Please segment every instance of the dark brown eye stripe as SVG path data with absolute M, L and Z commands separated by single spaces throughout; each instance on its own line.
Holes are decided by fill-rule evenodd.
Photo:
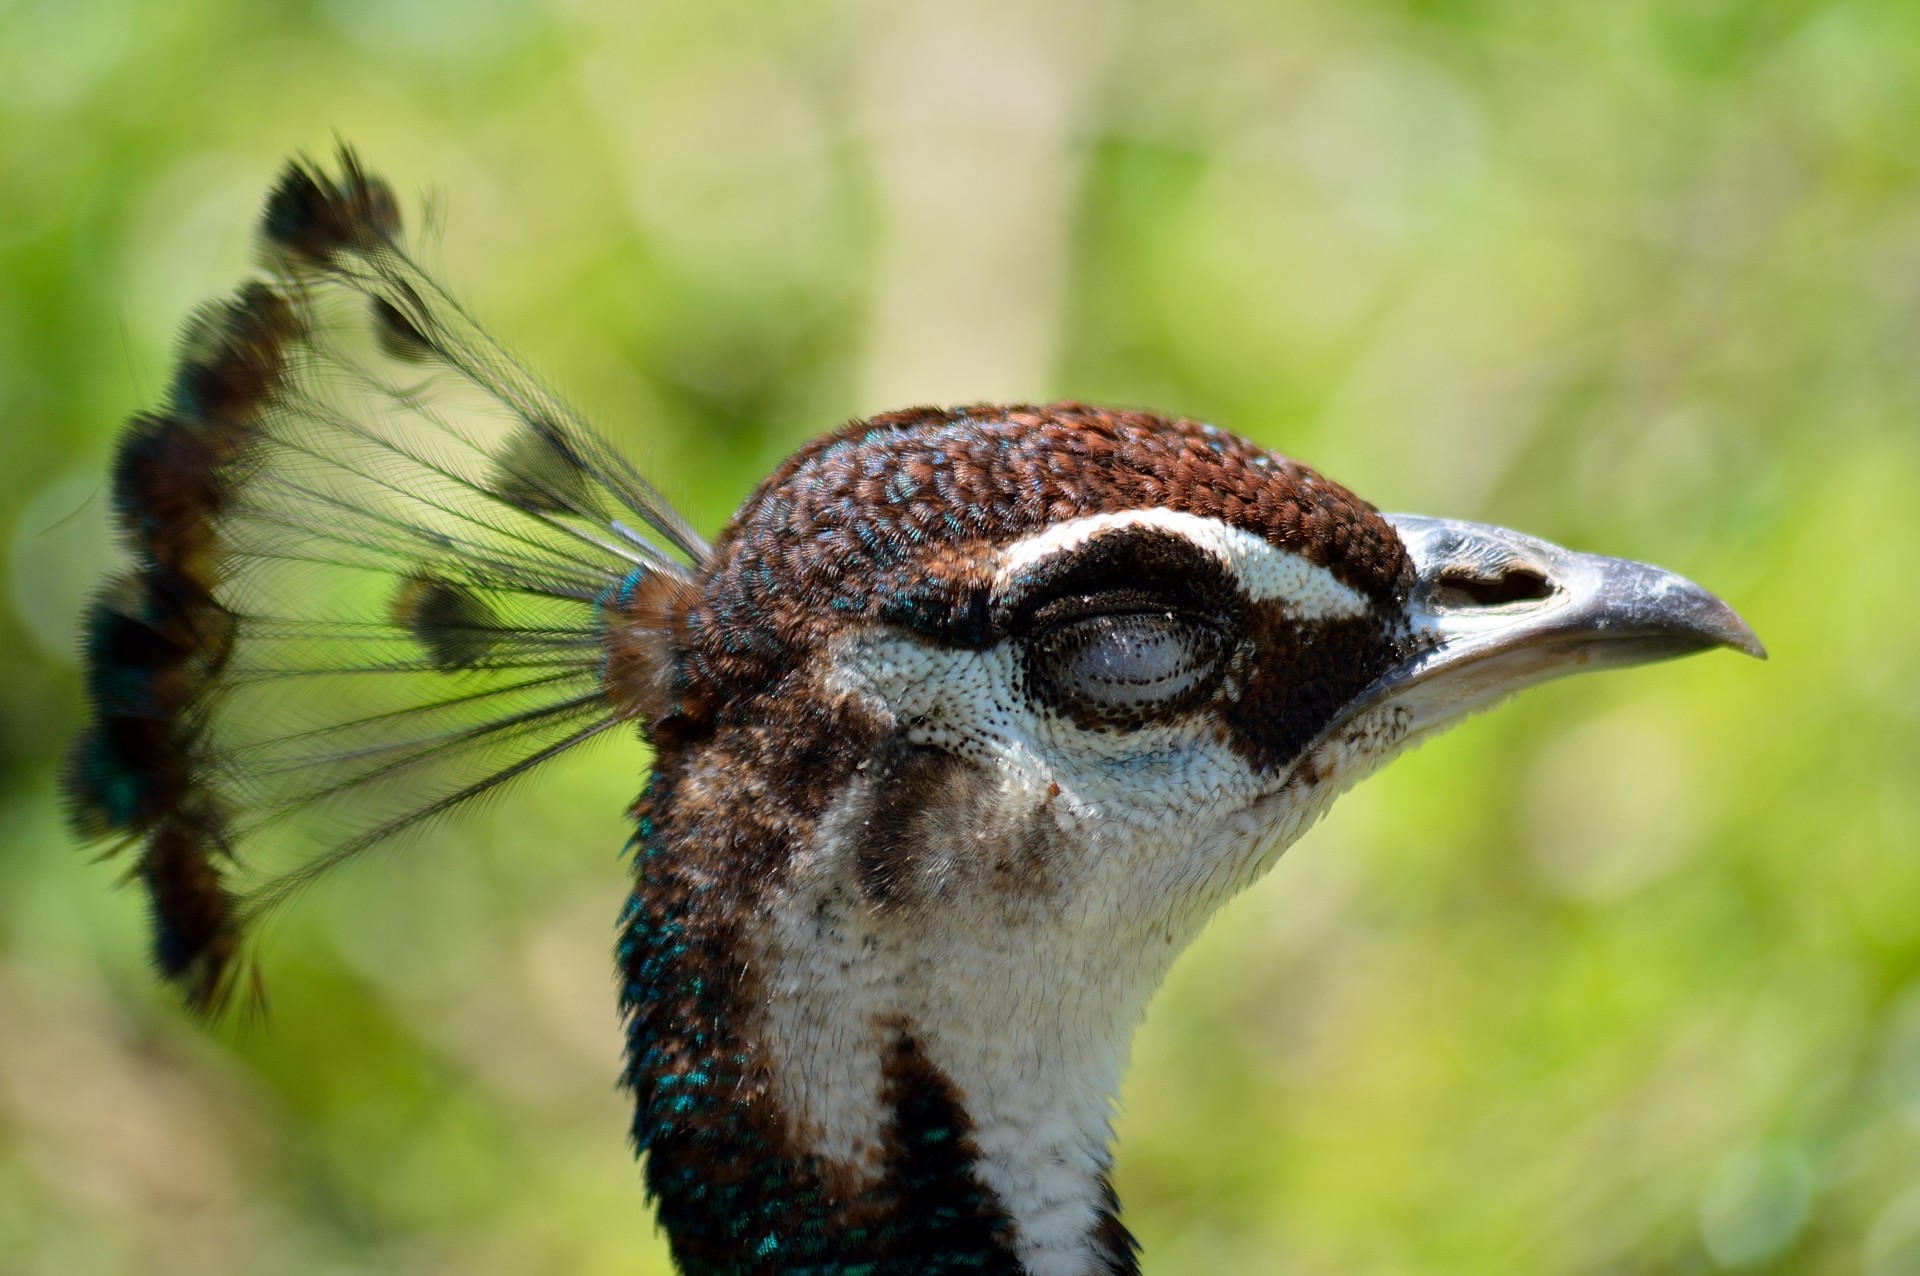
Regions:
M 1408 641 L 1396 617 L 1372 615 L 1305 621 L 1289 617 L 1281 606 L 1266 602 L 1250 610 L 1244 634 L 1252 652 L 1244 685 L 1222 707 L 1231 745 L 1256 768 L 1268 770 L 1290 764 L 1345 705 L 1401 656 Z

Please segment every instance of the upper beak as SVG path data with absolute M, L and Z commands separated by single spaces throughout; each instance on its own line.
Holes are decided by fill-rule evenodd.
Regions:
M 1390 701 L 1409 713 L 1408 735 L 1437 728 L 1521 689 L 1568 674 L 1655 661 L 1726 646 L 1765 660 L 1765 649 L 1745 622 L 1723 601 L 1685 578 L 1648 564 L 1575 552 L 1501 527 L 1417 516 L 1388 515 L 1416 565 L 1417 579 L 1408 602 L 1417 650 L 1371 684 L 1341 716 L 1344 722 Z

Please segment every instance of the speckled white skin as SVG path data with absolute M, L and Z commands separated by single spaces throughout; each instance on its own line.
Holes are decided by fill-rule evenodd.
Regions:
M 1078 547 L 1103 534 L 1124 527 L 1152 527 L 1179 534 L 1218 559 L 1240 583 L 1248 598 L 1255 602 L 1278 601 L 1287 604 L 1290 614 L 1303 621 L 1364 615 L 1369 608 L 1368 600 L 1328 571 L 1300 555 L 1276 547 L 1258 535 L 1211 518 L 1159 507 L 1089 515 L 1054 525 L 1040 533 L 1007 546 L 1000 554 L 998 576 L 1003 583 L 1047 558 Z
M 982 1156 L 977 1172 L 1018 1222 L 1017 1251 L 1031 1273 L 1070 1276 L 1103 1271 L 1093 1239 L 1111 1138 L 1111 1109 L 1135 1029 L 1166 970 L 1218 904 L 1259 876 L 1341 790 L 1395 752 L 1402 722 L 1392 710 L 1362 718 L 1313 750 L 1310 785 L 1287 774 L 1258 774 L 1209 728 L 1205 713 L 1131 732 L 1086 731 L 1026 695 L 1013 641 L 983 651 L 941 650 L 896 631 L 875 629 L 840 642 L 821 693 L 859 698 L 866 710 L 905 727 L 909 743 L 932 745 L 974 763 L 959 816 L 916 851 L 904 899 L 881 910 L 863 896 L 853 850 L 874 786 L 859 782 L 839 800 L 753 936 L 770 988 L 763 1034 L 801 1138 L 858 1178 L 873 1172 L 887 1114 L 881 1099 L 881 1049 L 904 1025 L 959 1091 Z M 1044 870 L 1011 891 L 992 866 L 1035 829 L 1044 834 Z M 1230 544 L 1224 526 L 1193 518 L 1207 527 L 1201 545 Z M 1326 607 L 1324 588 L 1309 580 L 1308 609 Z M 1241 553 L 1235 570 L 1268 560 Z

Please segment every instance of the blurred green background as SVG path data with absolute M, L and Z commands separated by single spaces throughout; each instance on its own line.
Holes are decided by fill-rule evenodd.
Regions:
M 265 949 L 275 1013 L 267 1028 L 197 1027 L 146 976 L 139 902 L 63 834 L 51 777 L 78 708 L 70 632 L 85 589 L 110 562 L 101 476 L 119 420 L 160 393 L 179 318 L 243 274 L 258 199 L 285 155 L 349 138 L 402 189 L 434 196 L 433 258 L 478 311 L 635 452 L 707 530 L 802 438 L 847 418 L 916 402 L 1072 396 L 1208 418 L 1308 460 L 1384 507 L 1501 521 L 1580 548 L 1658 560 L 1725 594 L 1772 647 L 1769 666 L 1721 655 L 1553 686 L 1455 731 L 1351 794 L 1181 963 L 1141 1034 L 1120 1120 L 1119 1183 L 1151 1273 L 1920 1273 L 1920 4 L 1729 0 L 1197 0 L 1120 4 L 328 0 L 306 4 L 0 1 L 0 1273 L 639 1274 L 666 1270 L 625 1141 L 609 951 L 639 746 L 613 743 L 417 846 L 357 867 L 277 925 Z

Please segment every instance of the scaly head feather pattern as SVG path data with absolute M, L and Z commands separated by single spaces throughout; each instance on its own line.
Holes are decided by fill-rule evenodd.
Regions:
M 709 547 L 613 449 L 468 317 L 401 246 L 394 196 L 344 151 L 334 174 L 296 163 L 267 201 L 263 276 L 192 321 L 165 407 L 133 418 L 115 466 L 114 503 L 134 564 L 104 590 L 85 621 L 90 720 L 73 749 L 68 788 L 79 831 L 130 843 L 153 911 L 157 965 L 203 1010 L 232 993 L 249 925 L 325 871 L 625 723 L 651 739 L 657 760 L 635 808 L 634 887 L 618 929 L 634 1139 L 675 1258 L 688 1276 L 1078 1276 L 1139 1270 L 1109 1182 L 1112 1105 L 1133 1029 L 1166 968 L 1220 902 L 1253 880 L 1348 785 L 1408 745 L 1504 695 L 1560 673 L 1757 641 L 1720 601 L 1658 568 L 1580 555 L 1496 527 L 1383 514 L 1308 468 L 1207 424 L 1071 404 L 909 410 L 854 423 L 803 448 L 763 482 Z M 330 834 L 300 850 L 311 813 Z

